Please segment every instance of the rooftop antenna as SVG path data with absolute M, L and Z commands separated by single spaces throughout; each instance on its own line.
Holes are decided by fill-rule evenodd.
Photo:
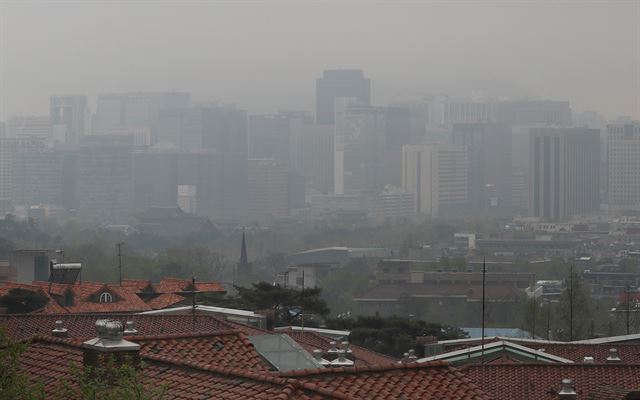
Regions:
M 119 242 L 115 245 L 117 245 L 118 253 L 118 257 L 119 277 L 119 283 L 121 287 L 122 285 L 122 279 L 123 281 L 122 274 L 122 256 L 121 249 L 124 244 L 123 242 Z
M 573 300 L 574 302 L 573 295 L 573 270 L 574 266 L 575 265 L 571 264 L 570 269 L 569 294 L 570 318 L 569 337 L 570 341 L 573 341 Z
M 484 353 L 485 331 L 485 297 L 486 275 L 486 262 L 485 257 L 483 257 L 482 284 L 482 313 L 481 344 L 481 365 L 484 365 Z

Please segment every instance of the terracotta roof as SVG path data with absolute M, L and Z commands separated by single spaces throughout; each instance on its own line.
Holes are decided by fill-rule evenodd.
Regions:
M 557 342 L 529 341 L 521 339 L 499 338 L 493 337 L 485 340 L 485 344 L 489 344 L 494 342 L 503 340 L 523 346 L 528 347 L 534 350 L 544 349 L 544 352 L 570 360 L 576 363 L 582 363 L 585 357 L 589 356 L 594 358 L 594 363 L 605 363 L 611 348 L 617 349 L 622 363 L 629 363 L 634 364 L 640 361 L 640 343 L 605 343 L 599 344 L 568 342 Z M 480 344 L 480 339 L 476 340 L 470 340 L 463 343 L 447 345 L 444 349 L 449 352 L 476 346 Z
M 157 293 L 176 293 L 184 291 L 191 286 L 192 282 L 190 279 L 168 278 L 163 278 L 159 283 L 152 286 Z M 203 292 L 225 292 L 224 288 L 221 284 L 213 282 L 200 282 L 196 281 L 195 290 Z
M 279 374 L 282 376 L 291 377 L 304 383 L 306 388 L 315 388 L 337 394 L 343 395 L 347 398 L 372 400 L 395 399 L 490 399 L 479 387 L 454 368 L 445 363 L 440 362 L 428 363 L 397 364 L 384 366 L 322 369 L 297 371 Z
M 161 309 L 176 305 L 186 300 L 186 298 L 177 294 L 173 293 L 163 293 L 158 296 L 153 298 L 146 303 L 150 308 L 154 310 Z
M 167 398 L 178 399 L 298 399 L 308 400 L 333 399 L 451 399 L 490 399 L 478 387 L 453 368 L 443 363 L 399 365 L 383 367 L 368 367 L 364 368 L 308 370 L 279 374 L 241 369 L 197 362 L 177 356 L 156 355 L 142 352 L 141 357 L 144 362 L 143 372 L 152 385 L 166 385 Z M 20 360 L 22 368 L 32 380 L 43 382 L 47 395 L 55 394 L 57 386 L 66 381 L 73 386 L 75 378 L 72 365 L 82 365 L 82 350 L 80 346 L 63 339 L 36 337 Z
M 35 311 L 35 313 L 62 313 L 67 311 L 61 306 L 48 294 L 46 290 L 43 290 L 38 286 L 13 282 L 4 282 L 3 286 L 0 287 L 0 296 L 6 295 L 11 289 L 19 288 L 41 293 L 47 297 L 48 301 L 42 309 Z
M 235 330 L 206 333 L 160 335 L 150 336 L 131 336 L 126 339 L 141 345 L 141 356 L 154 355 L 180 359 L 187 361 L 215 365 L 222 368 L 235 368 L 256 371 L 268 371 L 272 369 L 269 363 L 264 360 L 244 334 Z
M 9 282 L 3 284 L 0 288 L 0 293 L 7 288 L 20 287 L 29 290 L 42 290 L 52 301 L 40 312 L 51 313 L 69 312 L 73 313 L 96 312 L 139 312 L 164 308 L 176 305 L 184 301 L 185 297 L 177 294 L 191 288 L 191 280 L 187 279 L 165 278 L 159 284 L 153 285 L 149 280 L 141 280 L 127 279 L 123 280 L 122 285 L 91 282 L 78 282 L 71 284 L 52 283 L 41 281 L 34 281 L 31 285 L 27 285 Z M 224 288 L 219 283 L 211 282 L 196 282 L 196 290 L 203 292 L 225 292 Z M 105 303 L 100 303 L 100 295 L 103 291 L 112 294 L 113 302 Z M 66 305 L 65 298 L 69 291 L 72 295 L 73 300 L 71 305 Z M 148 287 L 152 294 L 157 293 L 158 295 L 149 299 L 147 296 L 139 296 L 147 293 Z
M 640 386 L 640 364 L 632 365 L 626 364 L 504 364 L 500 365 L 493 364 L 489 365 L 469 365 L 459 369 L 486 392 L 497 400 L 506 399 L 557 399 L 561 385 L 562 379 L 571 379 L 578 399 L 597 399 L 596 395 L 603 392 L 604 387 L 609 391 L 614 387 L 619 391 L 627 391 Z
M 311 331 L 287 330 L 280 330 L 279 333 L 286 333 L 302 346 L 306 350 L 311 354 L 313 354 L 313 350 L 318 349 L 325 351 L 329 350 L 331 346 L 330 342 L 334 340 Z M 384 365 L 396 362 L 395 358 L 378 353 L 356 345 L 351 344 L 349 345 L 355 359 L 356 366 L 379 365 Z
M 8 336 L 15 340 L 23 340 L 39 334 L 44 335 L 49 335 L 54 326 L 56 320 L 62 320 L 70 338 L 92 338 L 95 334 L 95 323 L 97 319 L 106 318 L 122 321 L 123 325 L 127 321 L 133 321 L 139 335 L 153 335 L 199 333 L 205 332 L 209 333 L 224 330 L 234 329 L 235 325 L 209 315 L 198 314 L 194 315 L 149 315 L 127 314 L 16 314 L 12 315 L 0 315 L 0 326 L 5 328 Z

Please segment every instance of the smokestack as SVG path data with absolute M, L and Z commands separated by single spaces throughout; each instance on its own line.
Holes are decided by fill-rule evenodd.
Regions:
M 68 335 L 68 329 L 65 328 L 62 320 L 59 320 L 55 321 L 55 326 L 51 333 L 52 333 L 53 336 L 62 338 L 66 338 Z
M 83 363 L 85 367 L 98 368 L 103 368 L 107 371 L 112 371 L 114 367 L 119 367 L 126 364 L 132 365 L 137 368 L 140 363 L 140 359 L 139 355 L 140 345 L 123 339 L 123 327 L 121 322 L 106 319 L 96 320 L 96 325 L 97 337 L 83 343 Z
M 573 388 L 573 384 L 571 379 L 562 379 L 562 384 L 561 389 L 558 393 L 558 398 L 562 400 L 576 399 L 577 395 L 574 389 Z

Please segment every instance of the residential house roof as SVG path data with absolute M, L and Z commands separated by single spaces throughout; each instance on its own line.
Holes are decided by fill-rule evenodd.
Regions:
M 526 399 L 558 399 L 558 393 L 563 379 L 571 379 L 578 399 L 622 399 L 623 397 L 608 397 L 612 390 L 618 393 L 626 393 L 640 386 L 640 364 L 499 364 L 479 365 L 464 365 L 460 370 L 488 394 L 497 400 Z

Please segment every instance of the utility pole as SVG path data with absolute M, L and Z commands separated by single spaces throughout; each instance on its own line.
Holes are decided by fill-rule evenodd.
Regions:
M 482 322 L 481 337 L 482 335 L 481 342 L 481 354 L 482 356 L 481 361 L 481 365 L 484 365 L 484 352 L 485 330 L 485 297 L 486 275 L 486 261 L 483 256 L 483 264 L 482 287 Z
M 122 258 L 121 247 L 125 244 L 121 242 L 119 242 L 117 243 L 118 255 L 119 275 L 119 283 L 121 287 L 122 285 L 122 279 L 123 281 L 122 272 Z
M 569 330 L 570 336 L 569 334 L 570 341 L 573 341 L 573 304 L 574 300 L 573 295 L 573 269 L 574 265 L 572 264 L 570 267 L 570 275 L 569 280 L 570 278 L 569 287 L 569 294 L 570 300 L 569 298 L 570 314 L 570 325 Z
M 534 290 L 533 303 L 533 321 L 532 326 L 531 339 L 535 339 L 536 323 L 536 317 L 537 305 L 535 292 Z
M 629 335 L 630 333 L 630 297 L 629 284 L 627 283 L 625 287 L 625 292 L 624 290 L 626 305 L 626 334 Z

